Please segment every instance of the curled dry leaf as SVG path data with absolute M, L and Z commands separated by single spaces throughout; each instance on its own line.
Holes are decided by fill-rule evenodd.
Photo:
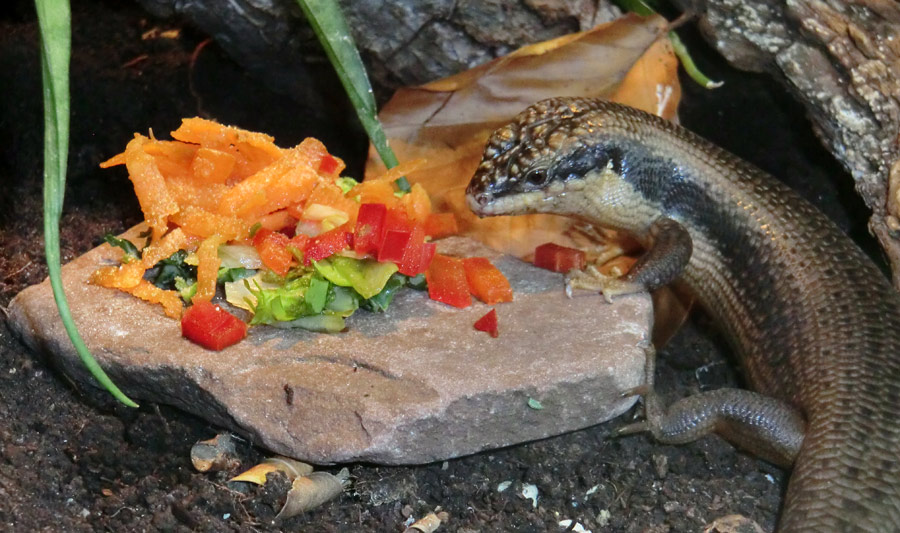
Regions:
M 190 453 L 191 460 L 195 469 L 201 472 L 227 470 L 237 467 L 240 463 L 237 453 L 233 437 L 230 433 L 222 433 L 211 439 L 197 442 L 192 447 Z
M 704 528 L 703 533 L 763 533 L 764 530 L 754 521 L 741 515 L 729 515 L 718 518 Z
M 666 21 L 659 17 L 627 16 L 588 31 L 525 47 L 506 56 L 454 76 L 419 87 L 399 90 L 380 115 L 391 144 L 400 160 L 426 159 L 420 168 L 407 174 L 410 181 L 424 185 L 438 209 L 454 211 L 464 232 L 499 250 L 522 257 L 549 240 L 568 246 L 576 246 L 569 219 L 547 215 L 477 219 L 465 205 L 465 189 L 480 160 L 485 141 L 493 130 L 509 121 L 527 106 L 541 99 L 556 96 L 605 97 L 674 119 L 680 95 L 676 59 L 666 37 Z M 367 170 L 367 176 L 375 176 L 385 171 L 372 151 Z
M 307 475 L 313 472 L 313 466 L 296 460 L 284 457 L 270 457 L 246 471 L 232 478 L 229 482 L 241 481 L 264 485 L 266 481 L 266 475 L 272 472 L 279 471 L 284 472 L 288 480 L 292 481 L 299 477 Z
M 435 513 L 430 513 L 412 524 L 404 530 L 404 533 L 432 533 L 438 529 L 442 522 L 441 517 Z
M 317 507 L 341 494 L 349 479 L 349 471 L 345 467 L 336 475 L 326 472 L 315 472 L 293 479 L 292 487 L 288 493 L 285 503 L 276 518 L 288 518 Z

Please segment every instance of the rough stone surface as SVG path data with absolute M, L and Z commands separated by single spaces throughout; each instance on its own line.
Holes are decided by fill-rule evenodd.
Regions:
M 496 339 L 473 329 L 472 324 L 489 309 L 480 303 L 462 311 L 427 299 L 426 294 L 406 290 L 382 316 L 360 311 L 349 320 L 349 332 L 333 335 L 261 327 L 252 329 L 247 340 L 221 352 L 209 352 L 181 338 L 179 322 L 166 318 L 159 309 L 122 293 L 87 284 L 88 273 L 117 257 L 106 244 L 64 266 L 63 275 L 73 314 L 89 347 L 116 383 L 134 398 L 175 405 L 249 437 L 253 442 L 275 452 L 318 463 L 362 460 L 390 464 L 429 462 L 558 434 L 602 422 L 627 410 L 635 400 L 619 398 L 620 392 L 641 383 L 644 363 L 643 347 L 652 323 L 651 303 L 647 293 L 621 298 L 610 305 L 594 294 L 565 298 L 561 276 L 509 257 L 498 257 L 470 240 L 455 238 L 440 242 L 443 252 L 491 256 L 513 283 L 516 302 L 497 306 L 501 333 Z M 79 380 L 90 381 L 65 334 L 55 308 L 48 282 L 24 290 L 10 304 L 11 328 L 33 349 L 47 353 L 64 371 Z M 528 398 L 540 400 L 543 410 L 529 408 Z

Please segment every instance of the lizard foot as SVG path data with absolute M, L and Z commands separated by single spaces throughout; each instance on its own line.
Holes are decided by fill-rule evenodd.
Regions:
M 601 291 L 607 303 L 611 303 L 613 297 L 641 292 L 645 289 L 641 284 L 625 280 L 621 278 L 604 275 L 593 265 L 588 265 L 584 270 L 574 271 L 566 275 L 566 293 L 570 298 L 575 290 Z

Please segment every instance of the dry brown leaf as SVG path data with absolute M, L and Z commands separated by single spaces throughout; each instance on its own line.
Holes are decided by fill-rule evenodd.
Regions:
M 641 18 L 631 15 L 584 32 L 529 46 L 463 73 L 420 87 L 399 90 L 382 111 L 381 118 L 392 146 L 401 161 L 424 158 L 427 163 L 407 176 L 412 183 L 421 183 L 430 194 L 437 210 L 450 210 L 456 214 L 462 231 L 501 251 L 522 257 L 538 245 L 550 241 L 571 246 L 578 244 L 571 234 L 571 220 L 549 215 L 535 215 L 478 219 L 467 208 L 464 198 L 465 189 L 479 162 L 485 141 L 494 129 L 508 122 L 527 106 L 541 99 L 556 96 L 606 97 L 673 119 L 680 94 L 676 60 L 665 37 L 666 21 L 659 17 Z M 371 150 L 366 176 L 377 176 L 385 170 Z
M 326 472 L 316 472 L 293 479 L 292 487 L 287 494 L 285 503 L 276 518 L 288 518 L 317 507 L 341 494 L 349 478 L 349 471 L 345 467 L 336 475 Z
M 230 482 L 239 481 L 254 483 L 258 485 L 265 485 L 267 474 L 277 471 L 284 472 L 288 479 L 292 481 L 299 477 L 305 476 L 312 473 L 313 469 L 311 465 L 285 457 L 271 457 L 266 459 L 261 463 L 238 475 L 229 480 Z
M 429 513 L 405 529 L 403 533 L 434 533 L 440 526 L 443 521 L 439 515 L 435 513 Z
M 201 472 L 227 470 L 237 467 L 240 463 L 233 438 L 230 433 L 222 433 L 211 439 L 197 442 L 192 447 L 190 453 L 192 463 L 196 470 Z

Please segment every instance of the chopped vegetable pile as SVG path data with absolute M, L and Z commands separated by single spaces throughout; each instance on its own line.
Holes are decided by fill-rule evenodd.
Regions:
M 397 166 L 380 178 L 359 183 L 340 174 L 346 166 L 318 141 L 309 137 L 292 149 L 279 148 L 269 136 L 219 124 L 200 118 L 189 118 L 172 135 L 174 141 L 163 141 L 137 134 L 123 152 L 100 165 L 104 168 L 125 164 L 147 223 L 144 246 L 109 235 L 106 242 L 122 249 L 121 265 L 101 267 L 90 277 L 93 283 L 127 292 L 146 301 L 160 304 L 168 316 L 181 320 L 183 336 L 214 351 L 236 343 L 246 335 L 246 324 L 223 308 L 210 303 L 219 291 L 230 305 L 250 312 L 249 324 L 332 332 L 344 330 L 346 318 L 360 308 L 384 312 L 400 288 L 428 289 L 431 298 L 460 308 L 471 304 L 471 294 L 490 305 L 513 300 L 507 278 L 485 258 L 457 259 L 437 254 L 433 239 L 455 234 L 458 230 L 452 213 L 433 213 L 429 197 L 420 184 L 411 185 L 401 176 L 409 170 Z

